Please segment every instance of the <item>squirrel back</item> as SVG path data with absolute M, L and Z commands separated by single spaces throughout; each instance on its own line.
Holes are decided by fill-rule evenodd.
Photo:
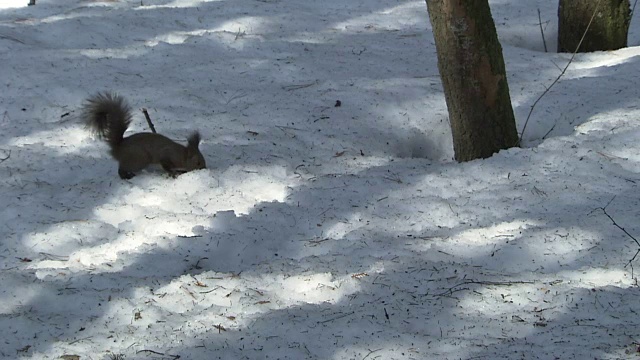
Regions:
M 82 116 L 89 128 L 100 138 L 104 139 L 111 148 L 111 154 L 119 164 L 118 175 L 124 179 L 130 179 L 139 171 L 151 164 L 160 164 L 164 170 L 173 175 L 194 170 L 206 168 L 206 162 L 199 149 L 200 135 L 197 131 L 188 137 L 188 146 L 183 146 L 160 134 L 144 132 L 125 137 L 124 134 L 131 122 L 132 117 L 130 108 L 127 102 L 119 95 L 105 92 L 97 94 L 87 99 L 82 110 Z

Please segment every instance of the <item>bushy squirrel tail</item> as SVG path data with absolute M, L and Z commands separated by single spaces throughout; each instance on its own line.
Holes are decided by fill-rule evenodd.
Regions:
M 93 133 L 107 142 L 112 149 L 116 148 L 122 141 L 125 132 L 129 126 L 132 120 L 130 107 L 124 98 L 114 93 L 106 92 L 101 92 L 87 99 L 82 109 L 82 117 Z

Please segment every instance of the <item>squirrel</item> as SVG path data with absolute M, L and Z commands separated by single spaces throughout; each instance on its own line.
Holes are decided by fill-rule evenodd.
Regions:
M 82 117 L 92 132 L 100 138 L 105 140 L 111 149 L 111 156 L 119 162 L 118 175 L 123 179 L 131 179 L 136 173 L 151 164 L 159 164 L 172 176 L 189 171 L 206 168 L 205 160 L 199 149 L 199 144 L 201 140 L 199 132 L 193 132 L 188 138 L 188 145 L 184 146 L 173 141 L 165 136 L 155 133 L 143 132 L 123 137 L 132 120 L 130 107 L 124 98 L 116 94 L 108 92 L 103 92 L 88 98 L 85 102 L 82 109 Z

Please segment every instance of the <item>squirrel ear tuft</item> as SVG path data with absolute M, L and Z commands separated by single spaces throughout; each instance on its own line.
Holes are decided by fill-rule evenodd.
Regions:
M 188 138 L 188 144 L 190 147 L 194 147 L 197 148 L 201 140 L 200 132 L 196 131 L 195 132 L 191 134 Z

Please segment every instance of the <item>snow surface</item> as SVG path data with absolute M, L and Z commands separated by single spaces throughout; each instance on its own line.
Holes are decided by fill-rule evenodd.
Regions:
M 627 49 L 578 55 L 566 74 L 537 105 L 524 133 L 525 148 L 503 151 L 489 159 L 456 164 L 426 6 L 419 0 L 110 0 L 106 1 L 38 0 L 36 6 L 26 7 L 27 0 L 1 0 L 0 5 L 0 173 L 0 357 L 14 359 L 179 359 L 638 359 L 640 298 L 634 255 L 639 248 L 640 183 L 640 26 L 634 18 Z M 192 129 L 200 129 L 208 168 L 171 179 L 154 168 L 128 181 L 120 180 L 105 144 L 93 139 L 83 126 L 78 109 L 87 96 L 103 90 L 116 90 L 135 106 L 133 132 L 147 130 L 140 108 L 147 107 L 158 131 L 182 142 Z M 555 49 L 557 0 L 494 1 L 490 2 L 503 46 L 518 129 L 522 129 L 531 105 L 559 74 L 571 55 L 545 52 L 538 22 L 539 8 L 548 48 Z

